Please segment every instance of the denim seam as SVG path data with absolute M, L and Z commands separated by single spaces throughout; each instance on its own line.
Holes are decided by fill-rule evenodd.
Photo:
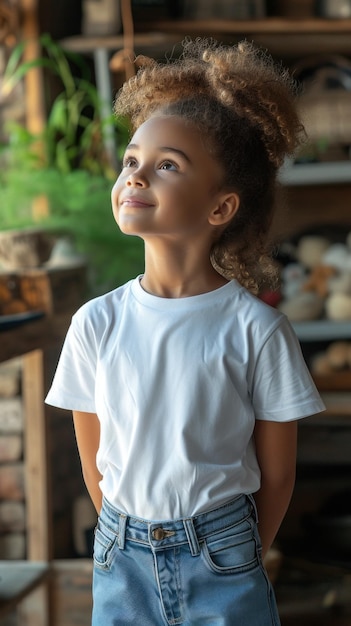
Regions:
M 212 530 L 205 534 L 202 534 L 198 533 L 198 536 L 199 540 L 206 539 L 210 536 L 211 536 L 215 533 L 218 533 L 227 530 L 231 528 L 234 528 L 245 521 L 250 520 L 252 513 L 253 512 L 249 512 L 247 515 L 234 523 L 229 523 L 221 527 L 217 527 L 213 530 Z M 197 533 L 196 527 L 195 525 L 195 529 Z

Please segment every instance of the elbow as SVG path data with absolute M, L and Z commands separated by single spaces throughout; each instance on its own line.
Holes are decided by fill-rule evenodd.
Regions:
M 98 474 L 98 470 L 97 470 L 96 466 L 91 466 L 86 464 L 82 464 L 82 472 L 84 480 L 88 480 L 95 476 L 94 475 Z
M 96 467 L 97 466 L 92 467 L 82 464 L 82 474 L 84 482 L 89 492 L 91 491 L 91 489 L 97 486 L 102 478 L 101 474 L 99 472 Z
M 278 493 L 278 492 L 282 493 L 284 492 L 292 494 L 295 485 L 296 477 L 296 469 L 295 465 L 289 468 L 285 468 L 285 470 L 278 473 L 266 473 L 261 471 L 261 488 L 265 486 Z

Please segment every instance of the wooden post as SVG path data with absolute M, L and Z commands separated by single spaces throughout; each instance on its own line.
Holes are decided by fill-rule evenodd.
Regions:
M 45 126 L 46 118 L 46 114 L 44 98 L 43 76 L 41 67 L 34 67 L 25 75 L 26 103 L 26 125 L 29 131 L 34 134 L 38 134 L 42 132 Z M 41 56 L 41 49 L 39 39 L 39 31 L 37 15 L 37 0 L 20 0 L 20 6 L 22 14 L 22 38 L 26 43 L 24 54 L 24 61 L 26 62 L 34 60 Z M 49 204 L 46 196 L 41 195 L 33 201 L 32 211 L 33 219 L 37 220 L 48 215 L 49 211 Z M 37 150 L 41 150 L 40 145 Z
M 51 543 L 50 528 L 51 524 L 48 467 L 47 432 L 47 426 L 45 417 L 44 396 L 44 382 L 43 353 L 40 349 L 26 354 L 23 358 L 23 396 L 25 419 L 25 433 L 24 442 L 26 477 L 27 503 L 27 525 L 28 531 L 27 546 L 27 556 L 28 560 L 47 561 L 51 559 Z
M 49 478 L 47 428 L 44 405 L 44 380 L 43 353 L 40 349 L 26 354 L 23 358 L 23 375 L 22 379 L 25 420 L 24 452 L 25 456 L 27 527 L 27 559 L 34 561 L 50 561 L 52 557 L 51 514 L 51 502 L 49 484 Z M 22 626 L 48 626 L 49 604 L 49 592 L 48 585 L 43 585 L 23 601 L 20 609 Z
M 38 133 L 42 131 L 45 125 L 46 117 L 44 99 L 42 71 L 40 67 L 34 67 L 27 73 L 25 78 L 26 84 L 26 123 L 28 130 L 34 133 Z M 26 62 L 34 60 L 41 56 L 41 50 L 39 40 L 39 31 L 37 15 L 37 0 L 20 0 L 20 7 L 22 14 L 22 38 L 26 43 L 24 54 L 24 61 Z

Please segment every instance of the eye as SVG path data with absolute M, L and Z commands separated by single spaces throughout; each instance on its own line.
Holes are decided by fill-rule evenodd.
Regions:
M 137 162 L 135 158 L 131 156 L 125 156 L 123 160 L 123 167 L 126 168 L 135 167 L 137 163 Z
M 160 164 L 159 169 L 164 170 L 176 171 L 178 170 L 178 166 L 173 162 L 169 160 L 165 160 Z

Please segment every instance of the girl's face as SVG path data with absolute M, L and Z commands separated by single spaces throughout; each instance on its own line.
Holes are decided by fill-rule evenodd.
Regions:
M 135 133 L 125 153 L 122 171 L 117 180 L 112 191 L 112 204 L 114 216 L 122 232 L 143 237 L 158 236 L 184 239 L 209 234 L 213 237 L 213 226 L 209 221 L 209 216 L 217 205 L 221 196 L 221 184 L 223 180 L 223 170 L 205 147 L 204 139 L 196 128 L 179 117 L 159 115 L 148 119 Z

